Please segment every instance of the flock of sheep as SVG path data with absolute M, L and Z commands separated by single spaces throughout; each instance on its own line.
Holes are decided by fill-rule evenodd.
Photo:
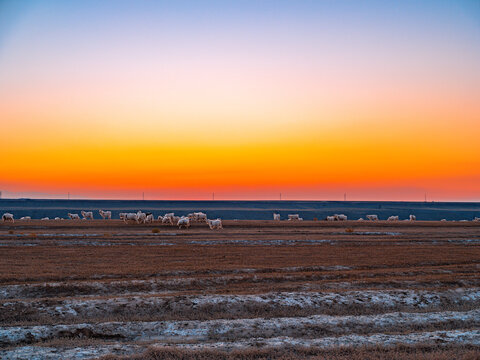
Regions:
M 331 216 L 327 216 L 324 220 L 329 221 L 347 221 L 348 217 L 344 214 L 335 214 Z M 297 214 L 289 214 L 287 220 L 292 221 L 301 221 L 304 219 Z M 378 221 L 379 219 L 378 215 L 373 214 L 371 215 L 366 215 L 367 220 L 374 221 Z M 281 221 L 281 217 L 279 213 L 273 213 L 273 219 L 277 221 Z M 399 216 L 390 216 L 386 221 L 399 221 Z M 414 215 L 409 215 L 409 221 L 416 221 L 416 216 Z M 364 221 L 364 218 L 360 218 L 356 221 Z M 480 218 L 475 218 L 474 222 L 475 221 L 480 221 Z
M 191 213 L 186 216 L 177 216 L 173 213 L 168 213 L 155 219 L 152 213 L 147 213 L 140 211 L 134 213 L 119 213 L 120 219 L 126 223 L 152 223 L 159 220 L 162 224 L 176 225 L 180 228 L 189 228 L 192 222 L 197 222 L 201 223 L 203 222 L 207 223 L 211 229 L 222 229 L 222 220 L 218 218 L 214 220 L 208 219 L 206 214 L 202 212 L 197 212 Z M 94 220 L 93 211 L 81 211 L 81 216 L 76 213 L 68 213 L 68 218 L 72 220 Z M 348 217 L 343 214 L 334 214 L 325 218 L 326 221 L 347 221 Z M 4 213 L 2 216 L 2 222 L 14 222 L 14 215 L 10 213 Z M 112 218 L 112 211 L 107 211 L 99 210 L 99 213 L 103 220 Z M 298 214 L 288 214 L 287 221 L 304 221 Z M 379 217 L 375 214 L 366 215 L 366 219 L 370 221 L 378 221 Z M 280 221 L 282 216 L 278 213 L 274 213 L 272 218 L 276 221 Z M 399 221 L 399 216 L 388 216 L 387 221 Z M 409 214 L 409 218 L 403 221 L 415 221 L 417 216 Z M 31 220 L 31 216 L 24 216 L 19 220 Z M 475 217 L 472 221 L 480 222 L 480 217 Z M 54 220 L 65 220 L 55 216 Z M 50 220 L 47 216 L 40 220 Z M 362 217 L 356 221 L 365 221 Z M 447 221 L 445 218 L 440 221 Z M 463 222 L 468 220 L 459 220 Z
M 347 221 L 348 217 L 343 214 L 335 214 L 331 216 L 328 216 L 323 220 L 328 221 Z M 297 214 L 287 214 L 287 221 L 301 221 L 304 219 Z M 374 214 L 369 214 L 371 215 L 366 215 L 366 219 L 372 221 L 379 221 L 378 215 Z M 386 221 L 400 221 L 398 214 L 394 216 L 389 216 Z M 277 221 L 281 221 L 281 215 L 278 213 L 273 213 L 273 220 Z M 411 214 L 408 219 L 403 220 L 405 221 L 416 221 L 416 216 Z M 475 217 L 472 221 L 480 222 L 480 217 Z M 364 221 L 364 218 L 360 218 L 356 221 Z M 447 221 L 446 219 L 442 219 L 441 222 Z M 469 221 L 467 220 L 459 220 L 462 221 Z
M 211 229 L 222 229 L 222 220 L 218 218 L 213 220 L 212 219 L 208 219 L 206 214 L 202 212 L 189 213 L 187 216 L 177 216 L 173 213 L 168 213 L 163 216 L 160 215 L 156 220 L 161 222 L 163 224 L 176 225 L 180 228 L 189 228 L 192 222 L 207 223 Z M 120 213 L 119 215 L 120 219 L 126 223 L 138 223 L 136 224 L 154 223 L 155 219 L 152 213 L 147 213 L 140 211 L 133 213 Z M 76 213 L 67 213 L 69 220 L 94 220 L 93 211 L 81 211 L 81 216 Z M 107 211 L 99 210 L 99 214 L 104 219 L 112 219 L 112 211 Z M 14 215 L 10 213 L 5 213 L 2 217 L 2 221 L 5 222 L 9 221 L 14 223 Z M 20 218 L 20 220 L 31 220 L 31 216 L 25 216 Z M 52 220 L 65 220 L 62 218 L 56 217 Z M 50 220 L 47 216 L 39 220 Z

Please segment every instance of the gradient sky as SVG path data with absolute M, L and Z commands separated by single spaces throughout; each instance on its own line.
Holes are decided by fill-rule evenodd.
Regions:
M 101 198 L 140 198 L 143 191 L 148 199 L 206 199 L 215 191 L 217 199 L 277 199 L 281 191 L 284 199 L 342 199 L 345 192 L 350 200 L 423 200 L 425 191 L 430 200 L 480 201 L 480 1 L 468 1 L 190 1 L 0 1 L 0 188 L 6 196 L 63 196 L 68 192 L 78 197 Z

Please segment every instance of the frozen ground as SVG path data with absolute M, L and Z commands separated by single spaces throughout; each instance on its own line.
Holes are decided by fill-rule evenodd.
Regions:
M 232 221 L 226 223 L 224 231 L 212 231 L 200 225 L 187 230 L 173 231 L 173 227 L 161 227 L 159 232 L 152 233 L 152 228 L 159 225 L 126 227 L 118 222 L 43 224 L 0 225 L 0 359 L 95 359 L 106 355 L 133 356 L 150 349 L 169 347 L 182 351 L 200 351 L 204 349 L 223 351 L 296 347 L 331 349 L 366 347 L 385 349 L 400 346 L 421 346 L 429 351 L 455 346 L 480 348 L 480 247 L 476 240 L 480 238 L 480 227 L 469 224 L 397 223 L 330 224 L 310 222 L 295 224 Z

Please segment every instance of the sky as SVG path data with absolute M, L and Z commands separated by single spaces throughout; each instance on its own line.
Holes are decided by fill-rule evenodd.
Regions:
M 320 200 L 347 200 L 419 200 L 452 201 L 480 201 L 480 1 L 474 1 L 370 1 L 342 0 L 304 1 L 108 1 L 0 0 L 0 189 L 5 197 L 64 197 L 124 199 L 172 199 L 211 199 L 214 191 L 216 199 L 279 199 Z

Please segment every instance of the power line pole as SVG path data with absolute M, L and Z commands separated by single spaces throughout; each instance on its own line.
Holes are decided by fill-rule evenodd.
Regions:
M 70 200 L 70 192 L 68 192 L 67 197 L 68 200 Z
M 215 194 L 213 191 L 212 196 L 212 201 L 216 200 L 215 199 Z
M 344 201 L 346 201 L 347 194 L 345 192 L 344 195 Z
M 144 202 L 145 198 L 145 194 L 146 193 L 142 192 L 142 199 Z
M 282 193 L 280 191 L 280 195 L 279 198 L 281 202 L 282 199 Z

